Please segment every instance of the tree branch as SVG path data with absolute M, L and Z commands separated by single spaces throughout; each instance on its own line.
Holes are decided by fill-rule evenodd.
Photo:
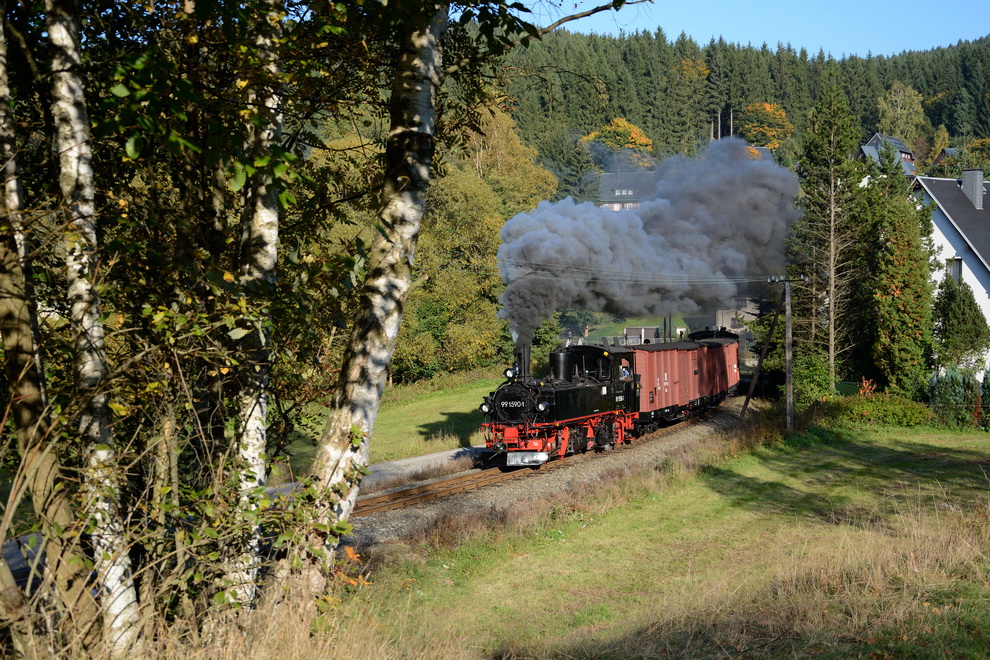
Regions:
M 512 48 L 520 46 L 527 46 L 532 40 L 537 39 L 569 22 L 594 15 L 601 12 L 615 9 L 617 12 L 616 3 L 619 7 L 647 3 L 653 3 L 654 0 L 632 0 L 628 2 L 620 3 L 612 2 L 581 12 L 566 16 L 543 28 L 537 28 L 535 34 L 528 34 L 513 41 L 507 42 L 494 49 L 479 53 L 471 57 L 463 58 L 445 69 L 444 75 L 450 75 L 470 65 L 479 63 L 489 58 L 500 55 Z

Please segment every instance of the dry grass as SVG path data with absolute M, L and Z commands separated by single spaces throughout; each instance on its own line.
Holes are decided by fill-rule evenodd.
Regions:
M 661 491 L 695 474 L 704 467 L 738 455 L 742 452 L 768 442 L 775 444 L 782 440 L 779 434 L 765 430 L 756 421 L 743 433 L 713 433 L 695 444 L 674 449 L 661 463 L 647 467 L 629 464 L 610 469 L 598 481 L 587 483 L 571 483 L 568 490 L 558 492 L 553 499 L 528 499 L 494 507 L 482 514 L 471 512 L 456 514 L 443 514 L 402 541 L 408 545 L 421 545 L 432 549 L 451 548 L 480 536 L 501 538 L 526 534 L 565 515 L 579 511 L 591 515 L 598 515 L 637 500 L 650 493 Z M 752 434 L 753 428 L 761 431 Z
M 960 493 L 946 491 L 937 483 L 905 495 L 903 483 L 878 496 L 873 506 L 839 506 L 823 518 L 772 510 L 773 523 L 745 536 L 744 527 L 730 527 L 739 540 L 715 552 L 700 537 L 670 538 L 671 548 L 683 543 L 697 548 L 692 572 L 642 575 L 641 579 L 659 581 L 648 588 L 650 603 L 631 617 L 612 615 L 622 590 L 595 594 L 587 584 L 578 588 L 585 600 L 563 610 L 537 607 L 544 619 L 559 622 L 559 630 L 512 629 L 520 623 L 511 617 L 497 624 L 508 627 L 495 637 L 480 630 L 471 639 L 482 657 L 711 657 L 743 655 L 759 657 L 804 656 L 945 657 L 944 648 L 954 649 L 956 656 L 984 657 L 987 608 L 983 606 L 990 586 L 990 510 L 985 499 L 960 509 Z M 713 470 L 710 479 L 723 479 L 715 465 L 753 449 L 777 445 L 783 437 L 771 427 L 752 424 L 744 434 L 709 438 L 700 449 L 681 452 L 661 465 L 647 469 L 618 469 L 596 485 L 584 484 L 579 492 L 564 493 L 552 503 L 509 507 L 478 516 L 446 516 L 380 566 L 426 566 L 433 551 L 457 560 L 459 544 L 474 545 L 467 554 L 534 557 L 534 540 L 563 521 L 596 520 L 608 512 L 678 488 Z M 506 592 L 477 588 L 475 598 Z M 525 608 L 530 596 L 522 593 L 514 609 Z M 962 595 L 969 589 L 985 589 L 977 599 Z M 452 584 L 464 591 L 463 580 L 451 575 Z M 627 562 L 610 570 L 630 570 Z M 565 591 L 575 586 L 566 582 L 559 585 Z M 484 620 L 493 624 L 490 607 Z
M 277 658 L 281 660 L 312 660 L 316 658 L 345 658 L 356 660 L 406 659 L 410 660 L 448 658 L 453 660 L 478 657 L 468 651 L 467 641 L 452 634 L 442 634 L 442 626 L 438 625 L 435 638 L 424 637 L 419 631 L 404 629 L 399 619 L 383 621 L 374 613 L 357 606 L 338 607 L 333 616 L 311 617 L 307 608 L 269 607 L 245 613 L 234 622 L 225 626 L 211 639 L 180 638 L 171 631 L 160 636 L 157 647 L 152 650 L 152 657 L 170 660 L 189 660 L 193 658 L 208 658 L 212 660 L 241 660 L 245 658 Z
M 772 426 L 752 422 L 743 433 L 713 434 L 698 447 L 678 451 L 656 466 L 616 468 L 598 482 L 576 485 L 552 501 L 531 501 L 464 515 L 447 515 L 405 542 L 381 547 L 362 568 L 376 584 L 370 588 L 340 586 L 330 615 L 311 619 L 300 606 L 251 611 L 210 639 L 194 639 L 164 627 L 155 656 L 167 658 L 429 658 L 824 657 L 908 657 L 984 656 L 990 611 L 984 604 L 990 594 L 990 501 L 975 491 L 921 477 L 915 485 L 891 482 L 870 499 L 841 501 L 823 514 L 779 506 L 761 509 L 742 500 L 727 507 L 723 487 L 740 488 L 726 473 L 755 481 L 778 478 L 791 488 L 821 483 L 821 471 L 795 469 L 823 452 L 761 452 L 783 439 Z M 646 539 L 660 537 L 663 547 L 612 562 L 571 566 L 571 582 L 553 577 L 555 568 L 582 561 L 596 542 L 635 555 Z M 496 586 L 501 565 L 515 574 L 515 581 Z M 566 541 L 547 541 L 548 531 L 564 530 Z M 746 453 L 755 449 L 773 459 L 765 463 Z M 576 579 L 585 570 L 598 573 L 597 581 Z M 520 574 L 525 567 L 543 571 L 541 577 Z M 648 527 L 651 535 L 631 533 Z M 512 591 L 519 583 L 531 591 Z
M 949 613 L 955 604 L 949 602 L 935 608 L 931 603 L 965 576 L 984 582 L 987 570 L 985 554 L 990 530 L 984 521 L 974 525 L 972 519 L 917 511 L 877 528 L 845 533 L 839 539 L 805 538 L 803 547 L 764 548 L 764 560 L 769 569 L 765 578 L 747 572 L 745 582 L 732 579 L 708 582 L 699 590 L 666 600 L 641 622 L 638 632 L 608 646 L 608 651 L 622 656 L 667 654 L 695 657 L 718 653 L 757 653 L 768 656 L 826 650 L 870 639 L 893 627 L 905 637 L 917 636 L 926 627 L 931 627 L 930 614 Z M 584 645 L 584 650 L 593 650 L 595 645 Z M 731 571 L 725 577 L 740 578 Z

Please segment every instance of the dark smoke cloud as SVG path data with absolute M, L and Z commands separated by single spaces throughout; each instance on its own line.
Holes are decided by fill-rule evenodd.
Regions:
M 692 313 L 706 306 L 726 303 L 735 295 L 740 281 L 781 271 L 784 259 L 784 242 L 790 223 L 798 216 L 793 204 L 798 185 L 793 173 L 770 162 L 752 160 L 744 143 L 736 138 L 714 142 L 697 160 L 678 156 L 659 164 L 657 189 L 638 209 L 616 212 L 568 199 L 555 203 L 542 202 L 535 210 L 517 215 L 503 226 L 498 254 L 499 267 L 506 286 L 499 315 L 511 322 L 514 338 L 530 342 L 535 329 L 561 307 L 577 305 L 594 310 L 607 310 L 630 315 Z

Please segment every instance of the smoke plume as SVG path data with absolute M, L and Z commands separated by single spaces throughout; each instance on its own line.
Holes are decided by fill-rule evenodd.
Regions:
M 541 202 L 535 210 L 515 216 L 503 226 L 497 260 L 506 288 L 502 296 L 500 316 L 509 320 L 515 339 L 529 344 L 535 329 L 561 307 L 576 306 L 631 315 L 663 315 L 695 312 L 704 307 L 727 303 L 737 292 L 738 284 L 781 270 L 784 262 L 784 242 L 789 226 L 797 214 L 793 204 L 798 182 L 791 172 L 768 161 L 751 160 L 746 144 L 734 138 L 714 142 L 699 158 L 673 157 L 657 166 L 657 189 L 636 209 L 616 212 L 568 198 L 557 203 Z

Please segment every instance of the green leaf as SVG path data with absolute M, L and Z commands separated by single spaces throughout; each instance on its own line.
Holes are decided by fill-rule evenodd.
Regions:
M 232 339 L 237 340 L 242 338 L 251 333 L 251 329 L 235 328 L 228 332 L 228 334 Z
M 282 210 L 286 210 L 292 205 L 296 203 L 296 199 L 292 193 L 286 190 L 282 190 L 278 195 L 278 201 L 279 205 Z
M 144 142 L 143 138 L 139 135 L 133 135 L 128 138 L 125 146 L 125 150 L 128 157 L 133 160 L 138 158 L 143 148 Z
M 228 187 L 233 193 L 238 191 L 246 184 L 247 173 L 243 168 L 240 168 L 234 172 L 233 176 L 228 183 Z
M 113 95 L 122 98 L 130 95 L 130 91 L 123 83 L 119 83 L 109 90 Z

